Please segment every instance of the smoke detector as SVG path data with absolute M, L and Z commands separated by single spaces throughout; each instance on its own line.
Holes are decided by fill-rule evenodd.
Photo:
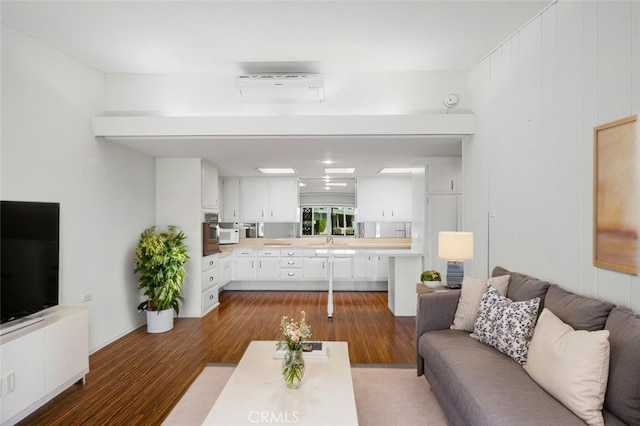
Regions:
M 454 94 L 450 94 L 445 97 L 443 101 L 445 106 L 450 109 L 456 107 L 459 101 L 459 99 L 458 95 Z

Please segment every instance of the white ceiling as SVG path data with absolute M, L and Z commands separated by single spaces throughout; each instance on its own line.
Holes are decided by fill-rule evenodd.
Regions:
M 467 70 L 547 5 L 549 0 L 517 0 L 483 1 L 477 0 L 417 1 L 288 1 L 120 1 L 1 1 L 1 17 L 3 23 L 75 58 L 104 73 L 232 73 L 274 72 L 358 73 L 406 71 Z M 224 167 L 223 173 L 233 175 L 255 175 L 255 166 L 294 166 L 304 178 L 323 176 L 319 159 L 332 158 L 341 166 L 357 167 L 357 174 L 368 175 L 384 166 L 404 166 L 420 155 L 460 155 L 460 138 L 450 138 L 453 142 L 446 144 L 444 138 L 419 138 L 268 138 L 200 140 L 123 140 L 119 142 L 154 155 L 200 155 Z

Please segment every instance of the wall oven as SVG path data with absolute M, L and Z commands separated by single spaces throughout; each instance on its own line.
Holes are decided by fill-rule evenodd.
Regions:
M 204 221 L 202 226 L 203 244 L 202 243 L 203 251 L 203 256 L 206 256 L 220 252 L 219 247 L 219 222 L 218 213 L 204 213 Z

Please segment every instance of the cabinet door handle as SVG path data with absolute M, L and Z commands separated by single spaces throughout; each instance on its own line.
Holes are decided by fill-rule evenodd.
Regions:
M 262 268 L 262 261 L 259 261 L 259 268 Z
M 214 280 L 213 276 L 211 276 L 209 277 L 210 281 L 213 281 Z
M 293 256 L 294 254 L 294 252 L 289 252 L 287 253 L 289 256 Z
M 236 217 L 236 211 L 234 208 L 233 213 L 233 217 Z
M 289 272 L 288 275 L 289 276 L 293 276 L 296 275 L 292 272 Z
M 289 266 L 290 265 L 292 265 L 296 262 L 292 261 L 288 261 Z
M 210 300 L 213 300 L 214 296 L 215 295 L 211 295 L 209 296 Z
M 382 210 L 382 217 L 386 216 L 385 215 L 384 210 Z
M 210 261 L 209 264 L 211 266 L 215 263 L 212 261 Z
M 271 217 L 273 217 L 274 216 L 273 211 L 274 210 L 269 211 L 271 212 Z
M 255 268 L 254 261 L 252 261 L 251 268 L 254 269 Z
M 451 180 L 450 183 L 450 189 L 453 190 L 454 184 L 453 180 Z
M 325 263 L 323 260 L 322 265 L 322 269 L 325 269 Z
M 261 216 L 264 217 L 264 210 L 261 210 Z
M 394 211 L 392 208 L 391 212 L 392 218 L 394 215 Z

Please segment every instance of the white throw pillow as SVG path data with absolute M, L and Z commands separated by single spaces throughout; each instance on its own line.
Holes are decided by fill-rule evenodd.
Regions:
M 464 276 L 462 285 L 461 292 L 453 323 L 450 328 L 456 330 L 473 331 L 479 305 L 488 284 L 497 290 L 502 296 L 506 296 L 510 275 L 503 275 L 505 276 L 494 277 L 487 279 L 481 279 L 468 277 Z
M 545 308 L 539 318 L 530 345 L 527 363 L 524 368 L 533 380 L 589 425 L 604 425 L 602 411 L 608 378 L 610 346 L 608 339 L 609 330 L 593 331 L 576 330 L 563 322 L 549 310 Z

